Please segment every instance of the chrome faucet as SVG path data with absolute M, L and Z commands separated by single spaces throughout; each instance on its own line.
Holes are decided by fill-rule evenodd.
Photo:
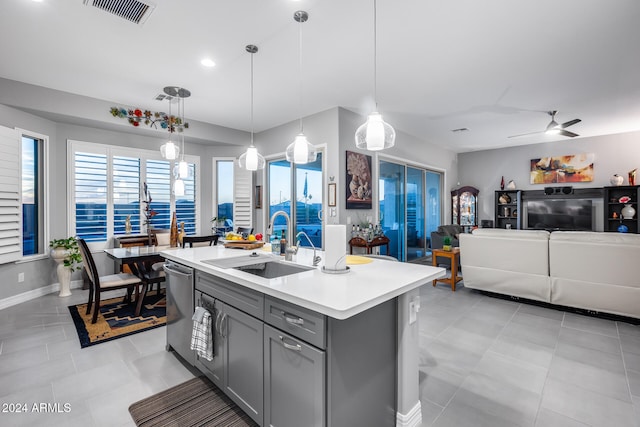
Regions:
M 284 216 L 286 222 L 287 232 L 287 241 L 288 245 L 292 245 L 292 231 L 290 225 L 290 218 L 288 214 L 284 211 L 280 210 L 281 211 L 276 211 L 272 216 L 270 220 L 269 228 L 268 229 L 270 237 L 273 233 L 274 220 L 279 216 Z
M 299 239 L 301 235 L 304 235 L 312 247 L 313 249 L 313 266 L 317 266 L 320 262 L 321 261 L 321 257 L 320 256 L 316 256 L 316 248 L 313 243 L 309 237 L 304 231 L 301 231 L 297 233 L 296 238 L 297 240 L 296 245 L 299 249 L 300 245 L 300 239 Z

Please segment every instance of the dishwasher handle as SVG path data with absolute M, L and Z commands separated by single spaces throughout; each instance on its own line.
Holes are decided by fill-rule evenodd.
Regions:
M 191 272 L 186 273 L 186 272 L 173 268 L 172 269 L 172 264 L 165 263 L 163 266 L 164 271 L 168 274 L 172 274 L 186 278 L 191 278 L 194 274 Z

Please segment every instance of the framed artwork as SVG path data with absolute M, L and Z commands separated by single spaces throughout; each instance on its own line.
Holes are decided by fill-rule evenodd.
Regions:
M 257 209 L 261 209 L 262 207 L 262 186 L 258 185 L 256 186 L 255 187 L 255 193 L 254 197 L 255 203 L 255 208 Z
M 530 160 L 530 184 L 568 183 L 585 182 L 589 182 L 593 181 L 594 167 L 594 153 L 582 153 L 584 154 L 547 157 L 538 158 Z
M 372 183 L 371 166 L 372 160 L 371 156 L 346 150 L 346 209 L 372 209 Z
M 337 197 L 336 192 L 336 183 L 332 183 L 328 184 L 328 203 L 329 207 L 335 207 L 337 202 L 336 197 Z

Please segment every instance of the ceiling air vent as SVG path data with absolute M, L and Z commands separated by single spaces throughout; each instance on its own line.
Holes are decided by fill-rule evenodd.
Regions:
M 144 23 L 148 17 L 155 8 L 155 4 L 146 1 L 134 0 L 83 0 L 83 3 L 88 6 L 92 6 L 119 17 L 140 25 Z

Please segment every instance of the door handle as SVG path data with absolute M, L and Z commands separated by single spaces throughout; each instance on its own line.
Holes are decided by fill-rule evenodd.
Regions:
M 286 312 L 282 311 L 282 315 L 286 321 L 290 324 L 298 326 L 300 326 L 304 324 L 304 319 L 300 318 L 301 317 L 294 316 Z
M 299 344 L 296 343 L 295 345 L 289 344 L 286 342 L 286 338 L 284 336 L 280 335 L 279 334 L 279 339 L 280 339 L 284 347 L 290 350 L 301 352 L 302 348 Z

